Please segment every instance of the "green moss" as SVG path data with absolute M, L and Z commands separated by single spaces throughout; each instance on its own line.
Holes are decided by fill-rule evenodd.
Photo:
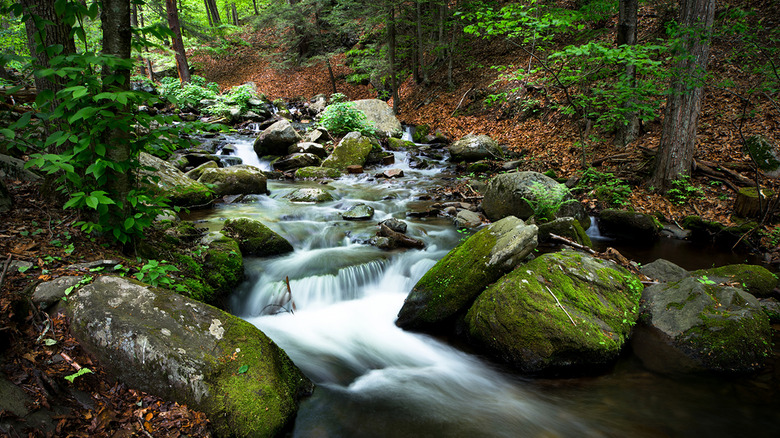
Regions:
M 694 277 L 700 277 L 704 276 L 718 283 L 736 283 L 737 287 L 741 288 L 757 297 L 769 297 L 778 284 L 778 277 L 762 266 L 741 264 L 735 264 L 714 268 L 694 271 L 689 274 Z
M 325 167 L 304 167 L 296 170 L 295 175 L 295 179 L 311 179 L 334 178 L 339 178 L 342 174 L 341 170 Z
M 349 165 L 363 165 L 367 156 L 371 151 L 375 144 L 379 144 L 376 139 L 366 137 L 352 138 L 348 136 L 343 139 L 328 158 L 322 162 L 322 166 L 341 170 L 345 170 Z
M 281 254 L 293 251 L 292 245 L 285 239 L 276 233 L 259 221 L 243 218 L 227 220 L 224 225 L 224 232 L 229 236 L 237 240 L 242 255 L 265 256 Z

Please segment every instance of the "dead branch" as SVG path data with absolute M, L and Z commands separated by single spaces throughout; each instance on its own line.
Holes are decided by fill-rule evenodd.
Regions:
M 621 153 L 593 160 L 591 163 L 591 167 L 597 167 L 601 166 L 604 162 L 618 160 L 631 157 L 631 153 Z
M 464 94 L 453 112 L 450 117 L 453 117 L 454 115 L 460 107 L 463 101 L 468 93 L 473 90 L 473 87 L 472 87 L 465 93 Z
M 591 248 L 573 241 L 569 239 L 559 235 L 550 232 L 549 236 L 554 240 L 556 240 L 566 244 L 575 248 L 589 253 L 596 256 L 597 252 Z
M 576 324 L 566 309 L 565 309 L 557 298 L 550 289 L 549 287 L 545 286 L 545 287 L 555 300 L 557 304 L 566 314 L 569 318 L 573 325 L 576 326 Z

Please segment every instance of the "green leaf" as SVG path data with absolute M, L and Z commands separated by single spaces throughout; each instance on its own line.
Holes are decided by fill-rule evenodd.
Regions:
M 1 129 L 0 130 L 0 134 L 1 134 L 10 140 L 15 138 L 15 133 L 11 129 L 3 128 Z
M 249 366 L 247 365 L 243 365 L 239 368 L 238 373 L 239 374 L 243 374 L 247 372 L 249 368 Z
M 81 376 L 85 374 L 92 373 L 91 369 L 84 367 L 86 368 L 82 368 L 75 373 L 72 374 L 64 377 L 67 380 L 72 383 L 76 378 Z
M 56 344 L 57 342 L 56 340 L 49 338 L 43 340 L 44 345 L 48 346 L 52 346 Z

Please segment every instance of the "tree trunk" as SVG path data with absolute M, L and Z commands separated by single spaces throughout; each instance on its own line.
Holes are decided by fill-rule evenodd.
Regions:
M 714 18 L 715 0 L 682 0 L 680 26 L 682 34 L 681 38 L 682 48 L 677 57 L 675 72 L 666 106 L 660 143 L 656 157 L 655 169 L 650 181 L 651 185 L 662 191 L 669 190 L 672 181 L 677 179 L 682 175 L 689 175 L 692 168 L 698 117 L 701 109 L 703 97 L 703 81 L 708 62 L 710 34 Z
M 103 0 L 103 6 L 101 10 L 101 17 L 103 36 L 103 54 L 112 55 L 122 59 L 130 59 L 132 34 L 130 0 Z M 133 180 L 132 169 L 124 171 L 112 169 L 106 186 L 111 197 L 117 202 L 121 212 L 117 218 L 118 224 L 122 224 L 130 208 L 126 203 L 128 194 L 131 189 Z M 128 132 L 120 127 L 104 133 L 104 144 L 110 145 L 106 151 L 106 160 L 116 163 L 127 163 L 131 158 L 130 136 Z M 111 69 L 105 67 L 103 71 L 104 81 L 104 91 L 128 90 L 131 68 L 119 66 Z M 117 80 L 109 81 L 104 80 L 109 75 L 122 78 Z
M 619 14 L 617 38 L 617 42 L 618 46 L 624 45 L 633 46 L 637 44 L 637 24 L 638 0 L 620 0 L 619 5 Z M 625 123 L 618 126 L 614 140 L 614 144 L 618 147 L 624 147 L 635 140 L 639 134 L 639 120 L 636 113 L 632 111 L 625 114 Z M 635 88 L 636 82 L 636 66 L 632 64 L 625 64 L 624 79 L 627 87 Z M 624 108 L 628 108 L 635 107 L 636 103 L 634 99 L 630 99 L 622 104 Z
M 391 81 L 393 104 L 393 110 L 394 114 L 397 114 L 399 105 L 397 80 L 395 68 L 396 68 L 395 62 L 396 40 L 395 17 L 394 6 L 390 5 L 388 12 L 388 34 L 389 56 L 389 62 Z
M 207 2 L 207 7 L 209 8 L 213 22 L 215 26 L 221 24 L 221 20 L 216 3 L 216 0 L 206 0 Z
M 256 0 L 253 0 L 253 4 L 254 10 L 255 15 L 259 15 L 259 11 L 257 5 Z
M 166 5 L 168 24 L 173 34 L 172 39 L 172 44 L 175 55 L 176 64 L 179 77 L 182 83 L 188 83 L 191 79 L 185 51 L 181 34 L 178 12 L 176 8 L 176 4 L 175 0 L 166 0 Z
M 236 26 L 240 25 L 239 24 L 237 11 L 236 4 L 234 3 L 231 4 L 232 16 L 233 24 Z
M 76 52 L 74 39 L 70 35 L 71 26 L 67 25 L 60 16 L 56 14 L 54 6 L 55 0 L 20 0 L 26 13 L 30 17 L 24 22 L 27 34 L 30 53 L 35 57 L 38 68 L 49 68 L 52 56 L 71 54 Z M 54 80 L 36 75 L 34 79 L 37 91 L 40 93 L 45 90 L 50 90 L 55 93 L 63 88 L 64 80 Z M 55 54 L 46 49 L 60 44 L 64 50 Z M 53 109 L 59 102 L 53 98 L 50 103 Z
M 208 23 L 210 27 L 214 27 L 214 21 L 213 23 L 212 16 L 210 6 L 208 0 L 204 0 L 204 4 L 207 16 Z
M 421 0 L 418 0 L 416 3 L 417 21 L 416 19 L 417 30 L 418 52 L 417 58 L 419 63 L 423 83 L 428 83 L 428 73 L 425 65 L 424 50 L 423 38 L 422 31 L 422 15 Z

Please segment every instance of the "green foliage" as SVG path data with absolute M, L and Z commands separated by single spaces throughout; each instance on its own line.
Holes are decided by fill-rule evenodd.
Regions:
M 551 188 L 539 182 L 535 182 L 529 187 L 533 198 L 523 198 L 531 207 L 534 213 L 533 215 L 539 222 L 547 222 L 555 219 L 555 215 L 560 208 L 565 204 L 578 201 L 570 198 L 570 191 L 564 184 L 557 184 Z
M 693 185 L 690 176 L 685 175 L 671 182 L 672 187 L 665 193 L 670 202 L 676 205 L 683 205 L 692 199 L 703 199 L 704 195 L 702 189 Z
M 91 369 L 85 367 L 81 367 L 77 372 L 64 377 L 67 380 L 72 383 L 73 383 L 75 379 L 86 374 L 92 373 Z
M 178 78 L 165 77 L 161 79 L 158 91 L 162 97 L 180 108 L 190 108 L 198 106 L 199 102 L 206 99 L 216 99 L 220 89 L 216 83 L 206 83 L 205 79 L 193 74 L 191 82 L 182 84 Z
M 330 104 L 324 111 L 321 116 L 320 124 L 328 130 L 331 134 L 339 136 L 355 131 L 367 136 L 372 136 L 376 133 L 372 122 L 367 119 L 365 113 L 355 107 L 354 102 L 342 102 Z
M 150 260 L 144 264 L 134 276 L 140 281 L 142 281 L 154 287 L 162 286 L 179 290 L 184 287 L 180 285 L 177 285 L 175 279 L 169 275 L 169 273 L 179 271 L 177 267 L 169 264 L 165 261 Z
M 583 174 L 578 182 L 575 190 L 582 191 L 592 190 L 593 194 L 599 201 L 603 202 L 610 207 L 623 207 L 629 204 L 629 198 L 632 192 L 631 188 L 626 182 L 621 179 L 616 177 L 613 173 L 601 172 L 589 167 Z

